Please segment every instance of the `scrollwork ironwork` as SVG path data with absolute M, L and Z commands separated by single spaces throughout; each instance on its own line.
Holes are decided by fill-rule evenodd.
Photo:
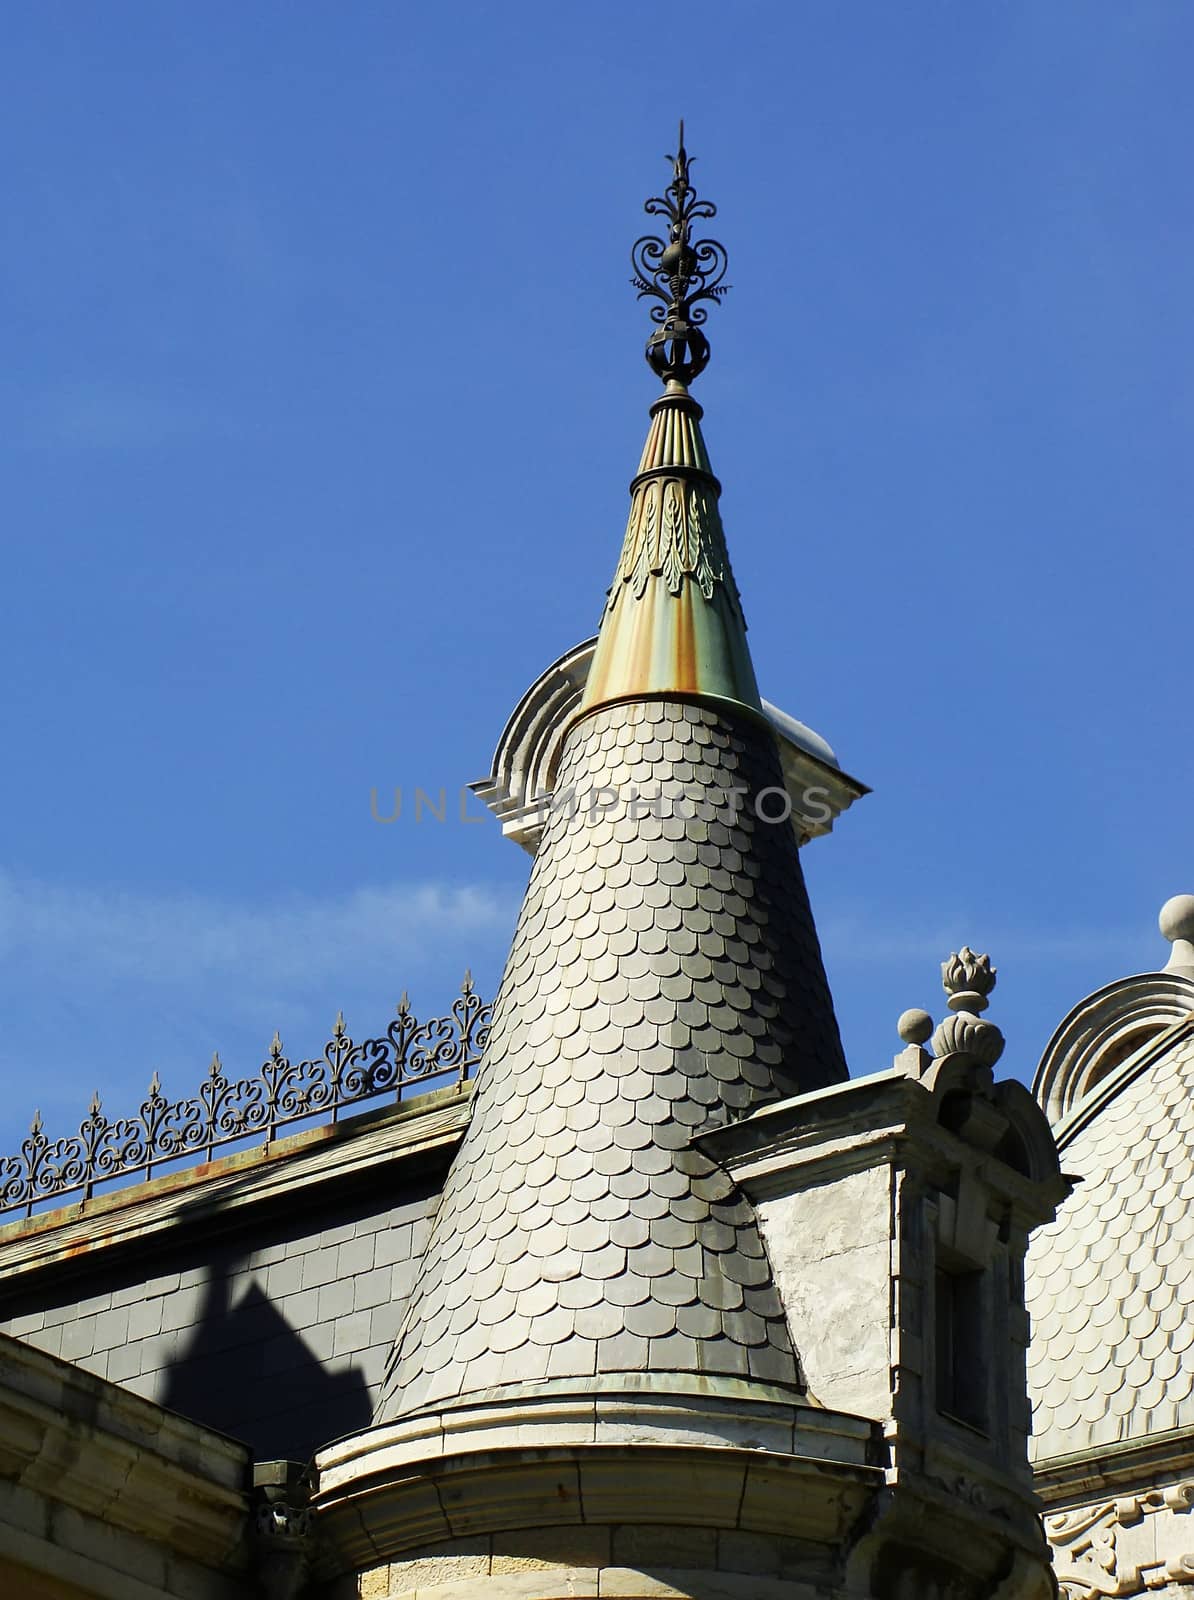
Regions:
M 730 287 L 723 282 L 729 261 L 724 246 L 715 239 L 691 240 L 692 222 L 712 218 L 718 213 L 712 201 L 698 199 L 689 178 L 691 164 L 684 143 L 684 124 L 680 122 L 677 155 L 666 158 L 673 163 L 673 180 L 662 195 L 647 199 L 644 209 L 650 215 L 668 218 L 668 238 L 644 234 L 632 246 L 633 283 L 639 297 L 656 300 L 649 313 L 656 327 L 646 344 L 646 359 L 663 382 L 678 381 L 686 386 L 706 367 L 711 347 L 701 328 L 708 316 L 707 301 L 719 302 Z
M 96 1092 L 76 1135 L 50 1140 L 38 1110 L 18 1153 L 0 1159 L 0 1215 L 23 1208 L 27 1217 L 38 1203 L 77 1192 L 87 1200 L 101 1182 L 139 1174 L 150 1177 L 156 1167 L 198 1153 L 208 1160 L 219 1147 L 259 1134 L 271 1142 L 281 1128 L 326 1112 L 334 1123 L 345 1109 L 392 1091 L 398 1099 L 406 1089 L 442 1079 L 466 1080 L 479 1065 L 488 1039 L 493 1006 L 480 998 L 468 973 L 448 1015 L 418 1022 L 404 993 L 383 1036 L 353 1041 L 340 1012 L 321 1056 L 292 1062 L 276 1032 L 257 1077 L 231 1080 L 216 1053 L 196 1094 L 173 1102 L 164 1095 L 156 1071 L 136 1116 L 108 1119 Z

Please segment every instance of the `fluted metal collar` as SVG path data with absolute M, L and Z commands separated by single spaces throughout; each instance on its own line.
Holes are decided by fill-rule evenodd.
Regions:
M 652 234 L 639 237 L 632 250 L 633 280 L 640 299 L 650 297 L 657 301 L 650 313 L 656 328 L 646 343 L 646 359 L 662 381 L 688 384 L 706 367 L 711 349 L 702 328 L 708 316 L 705 301 L 719 301 L 729 287 L 723 282 L 728 263 L 726 250 L 716 239 L 692 240 L 692 222 L 716 216 L 716 206 L 707 200 L 698 199 L 689 179 L 690 159 L 684 146 L 684 123 L 680 121 L 677 154 L 666 158 L 673 163 L 673 180 L 662 196 L 649 197 L 644 208 L 649 215 L 666 217 L 668 224 L 667 239 Z

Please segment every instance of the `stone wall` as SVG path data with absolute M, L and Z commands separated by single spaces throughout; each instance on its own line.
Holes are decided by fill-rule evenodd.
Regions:
M 306 1459 L 323 1443 L 371 1425 L 375 1393 L 394 1340 L 466 1100 L 453 1107 L 420 1119 L 338 1131 L 331 1163 L 327 1146 L 300 1145 L 280 1161 L 222 1162 L 198 1177 L 186 1174 L 102 1198 L 90 1222 L 85 1205 L 32 1220 L 0 1235 L 0 1330 L 250 1446 L 257 1459 Z M 435 1133 L 431 1149 L 410 1134 Z
M 303 1459 L 328 1439 L 370 1424 L 374 1392 L 394 1339 L 426 1228 L 428 1197 L 422 1194 L 391 1206 L 346 1203 L 230 1240 L 195 1239 L 188 1247 L 52 1282 L 8 1298 L 0 1330 L 248 1444 L 259 1459 Z
M 245 1447 L 23 1344 L 0 1336 L 0 1594 L 7 1600 L 256 1600 L 251 1463 Z
M 547 1527 L 450 1542 L 340 1581 L 328 1590 L 328 1600 L 465 1600 L 596 1600 L 605 1596 L 628 1600 L 823 1600 L 833 1592 L 830 1563 L 798 1540 L 708 1528 L 630 1525 L 611 1527 Z
M 885 1416 L 891 1405 L 891 1320 L 890 1313 L 892 1178 L 888 1170 L 878 1165 L 787 1195 L 761 1201 L 757 1208 L 765 1244 L 785 1306 L 810 1393 L 827 1406 L 874 1417 Z

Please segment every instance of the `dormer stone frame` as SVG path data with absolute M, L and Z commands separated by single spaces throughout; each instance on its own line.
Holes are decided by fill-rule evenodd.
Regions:
M 877 1418 L 890 1448 L 886 1504 L 852 1558 L 855 1577 L 864 1593 L 881 1572 L 905 1573 L 916 1594 L 934 1592 L 942 1571 L 955 1574 L 958 1595 L 990 1595 L 1006 1579 L 1009 1534 L 1018 1549 L 1019 1573 L 1009 1593 L 1046 1596 L 1052 1592 L 1027 1451 L 1030 1422 L 1025 1373 L 1028 1321 L 1024 1306 L 1024 1256 L 1031 1231 L 1051 1218 L 1067 1191 L 1046 1119 L 1023 1084 L 995 1081 L 990 1067 L 959 1051 L 937 1058 L 910 1044 L 890 1070 L 769 1106 L 736 1123 L 697 1135 L 700 1149 L 720 1163 L 754 1203 L 812 1397 L 828 1407 Z M 983 1395 L 981 1427 L 943 1411 L 937 1339 L 939 1275 L 975 1274 L 987 1344 L 983 1372 L 971 1378 Z
M 1178 1030 L 1189 1027 L 1194 1016 L 1194 978 L 1173 970 L 1131 976 L 1105 986 L 1075 1006 L 1056 1029 L 1039 1063 L 1032 1086 L 1035 1094 L 1063 1146 L 1075 1120 L 1087 1116 L 1096 1103 L 1101 1104 L 1123 1080 L 1144 1069 L 1149 1062 L 1172 1047 Z

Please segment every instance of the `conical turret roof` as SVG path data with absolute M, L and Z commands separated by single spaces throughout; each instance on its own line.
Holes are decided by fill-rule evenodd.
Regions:
M 720 486 L 711 469 L 700 427 L 702 409 L 675 379 L 652 408 L 652 421 L 638 472 L 631 486 L 631 508 L 622 553 L 609 594 L 582 708 L 658 694 L 677 694 L 724 702 L 762 716 L 761 701 L 746 640 L 746 624 L 730 567 L 718 504 Z
M 476 1083 L 471 1121 L 450 1170 L 386 1379 L 380 1418 L 389 1420 L 518 1387 L 660 1384 L 749 1387 L 762 1396 L 803 1392 L 800 1369 L 752 1205 L 691 1141 L 697 1128 L 743 1115 L 757 1105 L 845 1078 L 840 1042 L 792 829 L 758 798 L 784 795 L 775 739 L 763 717 L 717 511 L 717 492 L 687 385 L 709 354 L 692 312 L 704 245 L 690 246 L 687 219 L 713 210 L 693 199 L 682 142 L 665 208 L 672 245 L 656 241 L 670 300 L 647 354 L 665 382 L 632 491 L 631 520 L 581 713 L 570 730 Z

